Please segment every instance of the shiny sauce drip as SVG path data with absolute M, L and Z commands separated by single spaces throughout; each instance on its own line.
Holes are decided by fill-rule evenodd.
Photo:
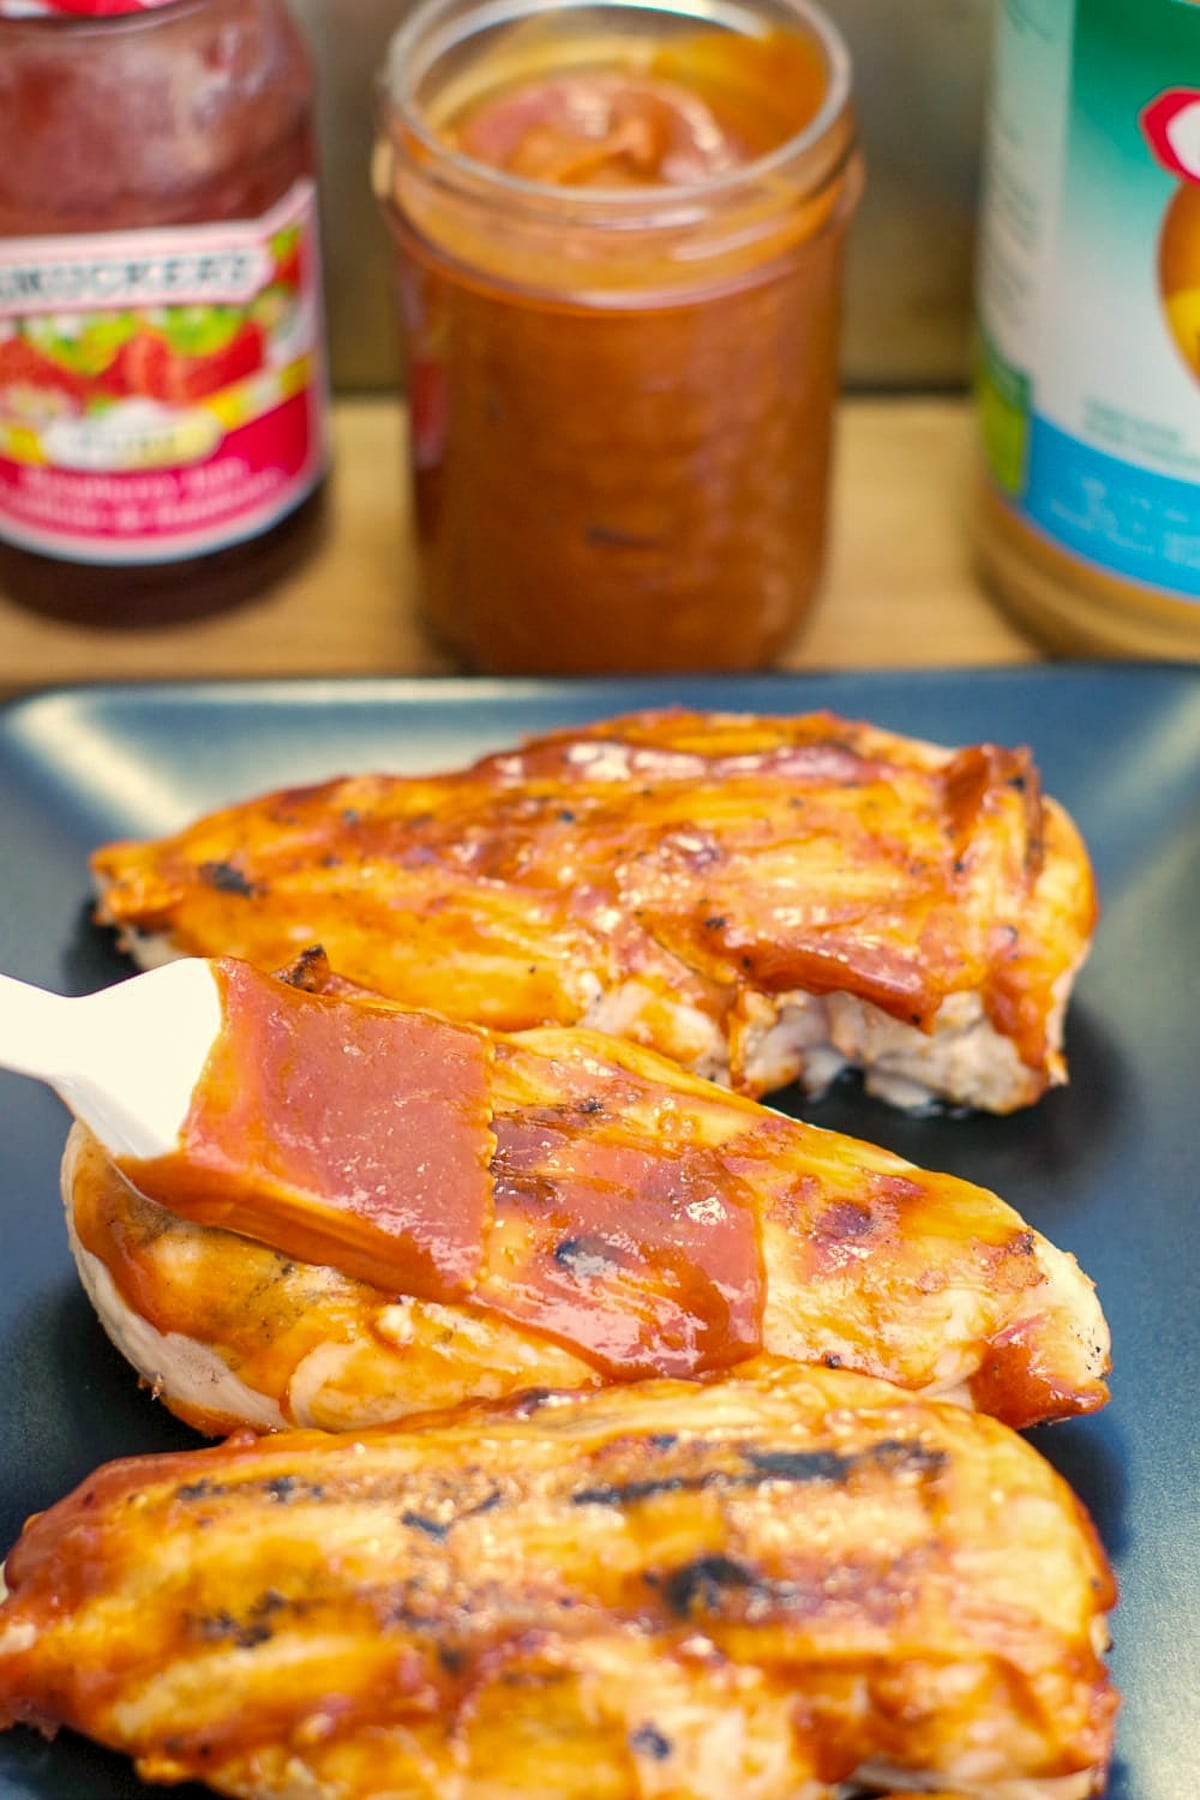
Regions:
M 140 1191 L 182 1217 L 258 1239 L 304 1261 L 330 1265 L 377 1287 L 443 1303 L 463 1296 L 476 1280 L 492 1215 L 488 1041 L 477 1030 L 388 1006 L 305 994 L 237 962 L 217 963 L 224 1019 L 195 1093 L 175 1152 L 153 1160 L 124 1160 L 121 1170 Z

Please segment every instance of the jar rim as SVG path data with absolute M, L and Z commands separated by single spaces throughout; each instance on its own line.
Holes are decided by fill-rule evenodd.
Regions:
M 826 81 L 820 104 L 805 125 L 772 149 L 732 169 L 692 182 L 649 185 L 643 188 L 571 187 L 510 173 L 448 146 L 414 103 L 414 89 L 441 57 L 481 30 L 518 20 L 546 7 L 546 0 L 484 0 L 456 30 L 444 28 L 444 19 L 461 0 L 425 0 L 391 36 L 378 87 L 387 126 L 399 119 L 447 174 L 455 173 L 479 192 L 501 194 L 535 209 L 552 205 L 559 211 L 567 197 L 582 219 L 601 223 L 606 217 L 645 213 L 668 202 L 682 212 L 779 174 L 817 149 L 849 111 L 852 88 L 852 60 L 842 33 L 812 0 L 782 0 L 812 37 L 825 61 Z M 660 12 L 666 16 L 694 17 L 698 24 L 735 24 L 739 19 L 750 22 L 744 36 L 761 35 L 747 7 L 736 0 L 634 0 L 554 0 L 554 11 Z M 813 187 L 839 172 L 847 156 L 838 156 L 833 170 L 822 170 Z

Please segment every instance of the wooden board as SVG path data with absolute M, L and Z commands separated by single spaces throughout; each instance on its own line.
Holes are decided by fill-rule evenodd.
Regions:
M 403 414 L 397 403 L 379 398 L 339 401 L 335 416 L 335 468 L 327 531 L 321 550 L 301 573 L 233 612 L 200 622 L 133 632 L 64 624 L 30 614 L 0 595 L 0 691 L 12 692 L 62 683 L 189 677 L 446 673 L 452 666 L 424 634 L 417 613 L 402 458 Z M 819 607 L 780 662 L 785 669 L 968 666 L 1034 661 L 1040 654 L 989 603 L 971 572 L 970 503 L 973 451 L 970 411 L 961 399 L 848 400 L 842 408 L 830 567 Z

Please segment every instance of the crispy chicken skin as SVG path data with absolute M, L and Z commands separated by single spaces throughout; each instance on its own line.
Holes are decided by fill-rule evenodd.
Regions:
M 687 1067 L 753 1095 L 798 1078 L 816 1092 L 846 1063 L 864 1068 L 875 1091 L 906 1105 L 934 1096 L 1003 1113 L 1030 1103 L 1066 1076 L 1061 1047 L 1064 1006 L 1095 922 L 1095 894 L 1086 850 L 1063 808 L 1043 795 L 1029 752 L 984 745 L 950 751 L 825 713 L 780 720 L 663 710 L 553 734 L 436 778 L 363 775 L 236 804 L 161 842 L 112 844 L 94 855 L 100 917 L 144 963 L 175 954 L 230 954 L 273 968 L 319 941 L 339 974 L 388 996 L 509 1031 L 547 1024 L 595 1026 L 660 1050 Z
M 301 1019 L 311 1049 L 318 1023 L 329 1061 L 303 1073 L 322 1110 L 284 1114 L 291 1142 L 309 1125 L 323 1146 L 337 1131 L 344 1071 L 365 1066 L 354 1033 L 365 1013 L 404 1023 L 403 1057 L 386 1068 L 385 1126 L 416 1085 L 417 1139 L 441 1145 L 448 1194 L 437 1220 L 457 1244 L 456 1198 L 484 1171 L 483 1219 L 466 1214 L 474 1271 L 465 1290 L 430 1291 L 419 1262 L 412 1282 L 365 1278 L 357 1262 L 317 1254 L 269 1208 L 244 1219 L 215 1205 L 202 1180 L 192 1192 L 139 1192 L 77 1126 L 62 1171 L 72 1243 L 84 1283 L 113 1339 L 177 1414 L 203 1430 L 355 1427 L 536 1385 L 588 1387 L 658 1375 L 697 1378 L 760 1352 L 851 1368 L 924 1393 L 949 1394 L 1018 1426 L 1094 1410 L 1107 1400 L 1108 1331 L 1088 1277 L 993 1194 L 955 1177 L 928 1173 L 879 1148 L 780 1115 L 687 1073 L 650 1051 L 581 1029 L 495 1034 L 341 994 L 302 993 L 238 964 L 225 965 L 248 1020 L 286 997 L 289 1034 Z M 381 1202 L 394 1218 L 419 1209 L 426 1167 L 401 1155 Z M 486 1048 L 484 1073 L 442 1050 L 447 1037 Z M 481 1114 L 462 1127 L 461 1086 L 485 1080 Z M 422 1054 L 421 1026 L 434 1035 L 439 1058 Z M 237 1122 L 248 1143 L 261 1135 L 253 1117 Z M 365 1186 L 356 1164 L 343 1191 Z
M 586 1800 L 832 1800 L 851 1781 L 1001 1800 L 1073 1800 L 1102 1791 L 1116 1702 L 1101 1656 L 1115 1590 L 1102 1552 L 1078 1500 L 1029 1445 L 995 1421 L 910 1397 L 867 1377 L 761 1361 L 709 1386 L 660 1382 L 438 1415 L 358 1439 L 305 1432 L 111 1464 L 30 1524 L 6 1564 L 10 1594 L 0 1611 L 0 1721 L 74 1727 L 131 1756 L 147 1780 L 199 1779 L 230 1795 L 285 1800 Z

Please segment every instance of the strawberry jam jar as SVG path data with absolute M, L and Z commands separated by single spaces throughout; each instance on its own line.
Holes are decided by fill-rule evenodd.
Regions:
M 283 0 L 0 0 L 0 590 L 47 612 L 102 624 L 137 624 L 213 610 L 257 591 L 311 546 L 326 460 L 326 386 L 312 131 L 313 79 L 305 47 Z
M 373 177 L 396 243 L 411 422 L 411 468 L 424 603 L 431 626 L 469 668 L 509 674 L 753 669 L 771 662 L 796 631 L 817 590 L 825 529 L 843 239 L 861 185 L 846 54 L 838 35 L 805 0 L 675 0 L 662 6 L 607 0 L 431 0 L 394 37 L 385 74 Z

